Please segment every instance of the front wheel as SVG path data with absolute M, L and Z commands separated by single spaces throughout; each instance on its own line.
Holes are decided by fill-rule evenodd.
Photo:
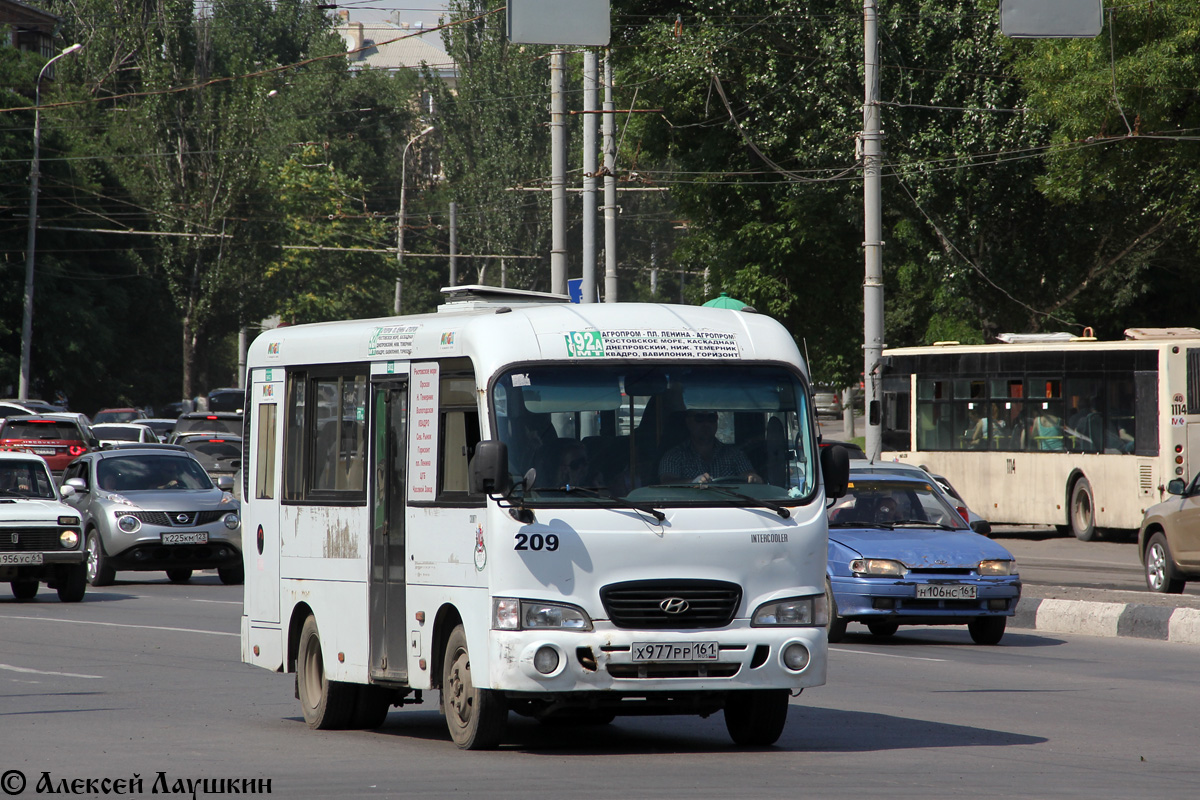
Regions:
M 789 702 L 789 691 L 785 690 L 741 690 L 728 692 L 724 713 L 727 730 L 734 743 L 739 746 L 768 746 L 774 744 L 781 735 L 786 724 Z
M 166 572 L 167 576 L 172 583 L 185 583 L 189 581 L 192 575 L 193 570 L 182 568 L 167 569 Z
M 460 624 L 452 631 L 446 646 L 443 668 L 441 691 L 442 704 L 451 738 L 460 749 L 469 750 L 494 749 L 499 743 L 507 722 L 508 711 L 504 697 L 497 692 L 476 687 L 473 682 L 471 664 L 464 628 Z
M 1184 580 L 1178 578 L 1165 536 L 1161 532 L 1157 532 L 1150 537 L 1145 554 L 1145 575 L 1146 583 L 1150 591 L 1158 593 L 1177 594 L 1182 592 L 1185 584 Z
M 325 730 L 347 728 L 354 714 L 357 698 L 356 686 L 341 682 L 328 680 L 325 673 L 319 632 L 314 616 L 309 616 L 302 627 L 297 656 L 297 688 L 305 720 L 310 728 Z
M 968 623 L 968 630 L 973 641 L 980 645 L 995 645 L 999 643 L 1005 631 L 1007 618 L 999 616 L 979 617 L 972 620 Z
M 56 589 L 60 601 L 72 603 L 81 601 L 85 595 L 87 583 L 86 565 L 82 564 L 65 568 L 64 573 L 59 579 Z
M 838 615 L 837 603 L 828 580 L 827 581 L 827 605 L 829 609 L 829 623 L 827 629 L 827 641 L 830 643 L 838 643 L 843 640 L 847 630 L 848 620 Z
M 222 584 L 227 585 L 239 585 L 244 583 L 244 565 L 238 565 L 234 567 L 222 568 L 217 569 L 218 576 Z
M 28 601 L 34 599 L 39 589 L 39 581 L 36 579 L 18 579 L 10 582 L 11 590 L 15 598 L 20 601 Z
M 1078 540 L 1089 542 L 1098 538 L 1095 523 L 1095 511 L 1094 496 L 1088 480 L 1081 476 L 1072 487 L 1069 509 L 1069 519 L 1072 532 Z
M 115 570 L 110 565 L 98 532 L 94 529 L 87 533 L 86 548 L 86 567 L 88 583 L 95 587 L 112 585 L 115 577 Z

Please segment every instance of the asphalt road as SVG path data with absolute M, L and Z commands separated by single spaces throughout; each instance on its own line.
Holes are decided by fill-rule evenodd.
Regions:
M 514 716 L 505 745 L 495 753 L 461 753 L 450 743 L 434 702 L 392 713 L 377 731 L 313 732 L 301 720 L 290 677 L 240 664 L 237 634 L 241 592 L 206 574 L 184 587 L 150 574 L 89 593 L 82 604 L 61 604 L 51 592 L 35 603 L 17 603 L 0 587 L 0 787 L 15 797 L 34 797 L 38 781 L 125 779 L 140 776 L 143 791 L 182 788 L 189 779 L 270 779 L 271 793 L 282 797 L 488 797 L 555 798 L 598 795 L 627 798 L 978 797 L 1194 798 L 1200 791 L 1200 766 L 1196 765 L 1194 710 L 1200 703 L 1195 647 L 1160 642 L 1010 631 L 999 647 L 978 647 L 962 629 L 905 629 L 888 640 L 852 632 L 831 653 L 828 684 L 794 699 L 788 727 L 777 747 L 739 751 L 729 744 L 721 717 L 624 719 L 600 728 L 550 728 Z

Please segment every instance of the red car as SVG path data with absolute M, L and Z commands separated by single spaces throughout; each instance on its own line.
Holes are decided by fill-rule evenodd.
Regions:
M 19 450 L 42 456 L 47 462 L 55 476 L 59 475 L 73 459 L 95 447 L 95 443 L 89 429 L 73 415 L 63 414 L 9 416 L 0 428 L 0 449 Z

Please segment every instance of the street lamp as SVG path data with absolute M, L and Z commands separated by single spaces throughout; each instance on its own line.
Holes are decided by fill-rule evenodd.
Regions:
M 57 55 L 48 60 L 39 73 L 35 86 L 35 116 L 33 134 L 33 148 L 30 177 L 30 197 L 26 257 L 26 269 L 20 369 L 18 396 L 19 400 L 27 400 L 29 391 L 34 285 L 34 276 L 39 168 L 40 128 L 40 84 L 48 68 L 59 58 L 78 51 L 84 46 L 78 42 L 64 49 Z
M 406 220 L 406 159 L 409 148 L 419 139 L 434 130 L 435 126 L 430 125 L 426 127 L 409 140 L 402 151 L 402 165 L 400 195 L 400 204 L 398 218 L 397 247 L 397 275 L 395 284 L 394 305 L 394 314 L 399 315 L 401 311 L 402 287 L 402 279 L 403 243 Z

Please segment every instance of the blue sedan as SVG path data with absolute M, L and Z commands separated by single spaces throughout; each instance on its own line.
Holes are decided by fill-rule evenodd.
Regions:
M 852 470 L 848 493 L 829 508 L 828 577 L 830 596 L 829 642 L 842 641 L 849 621 L 863 622 L 875 636 L 891 636 L 902 625 L 939 625 L 966 624 L 974 643 L 996 645 L 1004 634 L 1007 618 L 1013 615 L 1022 590 L 1015 559 L 1008 549 L 972 531 L 964 520 L 926 480 L 885 473 Z

